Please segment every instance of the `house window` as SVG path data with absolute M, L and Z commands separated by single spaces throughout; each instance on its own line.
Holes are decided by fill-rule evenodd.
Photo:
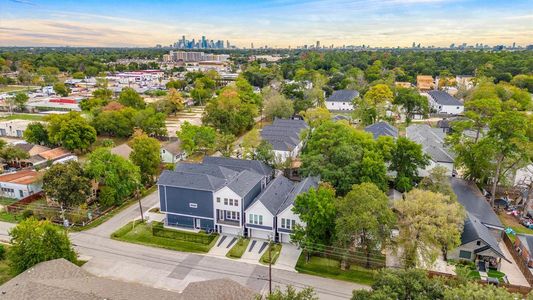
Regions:
M 236 198 L 234 201 L 234 205 L 237 206 L 238 206 L 238 201 Z
M 295 225 L 295 220 L 291 220 L 291 229 L 294 229 Z
M 250 214 L 249 217 L 249 223 L 253 224 L 253 219 L 254 215 L 252 214 Z
M 259 215 L 259 225 L 262 225 L 263 223 L 263 216 L 261 215 Z
M 228 199 L 226 198 L 224 198 L 224 205 L 228 205 Z
M 476 243 L 478 247 L 479 246 L 481 245 L 481 241 L 478 240 Z
M 263 223 L 263 216 L 261 215 L 250 214 L 249 219 L 249 223 L 258 225 L 262 225 Z
M 285 225 L 285 223 L 286 219 L 284 218 L 282 218 L 281 221 L 281 228 L 286 228 Z
M 197 208 L 197 203 L 189 203 L 189 207 L 192 208 Z
M 220 203 L 220 199 L 221 201 L 220 197 L 217 197 L 216 199 L 217 203 Z
M 20 197 L 24 197 L 24 195 L 23 190 L 19 190 L 19 193 Z
M 466 251 L 460 250 L 459 255 L 459 257 L 465 259 L 469 259 L 470 261 L 471 257 L 471 253 L 470 251 Z
M 164 154 L 167 152 L 163 149 L 162 152 Z
M 233 199 L 229 199 L 229 205 L 232 206 L 233 206 Z

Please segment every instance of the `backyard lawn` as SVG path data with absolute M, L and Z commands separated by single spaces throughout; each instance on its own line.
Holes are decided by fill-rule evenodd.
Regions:
M 295 269 L 299 272 L 307 274 L 336 279 L 353 282 L 361 284 L 370 285 L 374 283 L 375 279 L 376 271 L 353 265 L 352 265 L 346 270 L 341 270 L 339 261 L 334 259 L 314 256 L 311 256 L 309 262 L 305 263 L 305 253 L 302 253 L 299 258 Z
M 513 229 L 516 233 L 531 234 L 533 234 L 533 230 L 526 227 L 520 224 L 518 219 L 511 215 L 507 215 L 504 210 L 498 213 L 498 215 L 500 220 L 503 224 L 505 227 L 509 227 Z
M 218 237 L 216 237 L 208 244 L 197 243 L 168 237 L 154 236 L 152 233 L 152 225 L 144 223 L 138 220 L 134 222 L 130 222 L 123 227 L 114 232 L 111 236 L 113 239 L 128 242 L 150 246 L 185 252 L 204 253 L 209 251 L 217 241 Z M 196 233 L 184 232 L 189 235 L 195 235 Z M 196 234 L 199 236 L 205 236 L 205 234 Z M 175 230 L 179 233 L 181 231 Z
M 226 255 L 227 257 L 236 259 L 241 258 L 247 248 L 250 241 L 249 239 L 241 238 L 236 242 L 236 243 L 230 250 Z

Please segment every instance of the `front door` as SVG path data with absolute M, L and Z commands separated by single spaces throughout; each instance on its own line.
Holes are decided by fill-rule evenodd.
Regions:
M 201 227 L 201 219 L 197 218 L 196 220 L 195 218 L 195 227 L 196 229 L 200 229 Z

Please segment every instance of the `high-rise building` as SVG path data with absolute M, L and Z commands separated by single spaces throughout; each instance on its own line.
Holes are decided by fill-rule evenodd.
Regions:
M 320 47 L 320 41 L 316 41 L 316 48 L 319 49 Z

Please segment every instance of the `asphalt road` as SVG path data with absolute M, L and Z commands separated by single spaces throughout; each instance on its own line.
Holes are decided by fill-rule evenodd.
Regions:
M 88 258 L 89 262 L 84 265 L 84 269 L 98 276 L 108 277 L 119 280 L 135 282 L 155 287 L 181 292 L 190 282 L 221 278 L 229 278 L 259 292 L 268 292 L 268 268 L 264 266 L 209 256 L 180 252 L 116 241 L 109 238 L 111 233 L 136 218 L 140 215 L 139 206 L 134 204 L 101 225 L 88 231 L 71 233 L 71 240 L 80 256 Z M 368 289 L 368 286 L 302 274 L 272 268 L 272 275 L 273 288 L 291 285 L 298 289 L 308 286 L 313 286 L 320 299 L 350 299 L 353 289 Z M 157 203 L 158 199 L 156 191 L 141 200 L 144 212 Z M 12 225 L 0 222 L 0 235 L 1 239 Z

